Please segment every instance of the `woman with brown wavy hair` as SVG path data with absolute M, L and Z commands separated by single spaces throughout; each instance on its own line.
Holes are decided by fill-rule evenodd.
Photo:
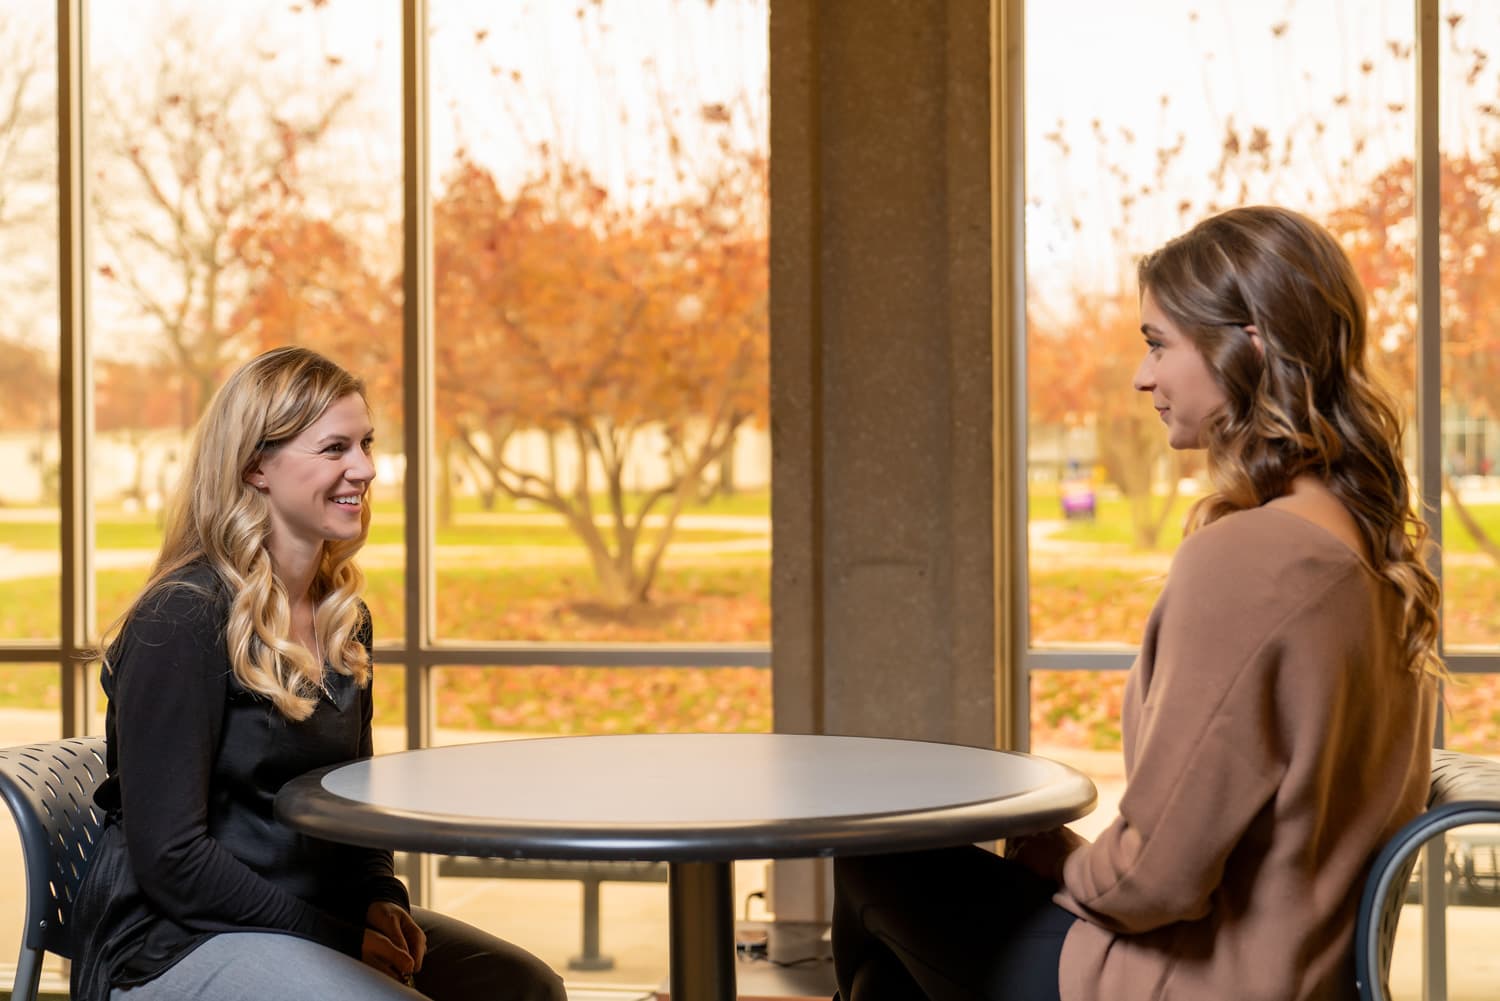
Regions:
M 364 580 L 353 559 L 369 534 L 373 431 L 362 383 L 325 357 L 290 346 L 264 353 L 237 370 L 215 396 L 196 431 L 177 496 L 168 513 L 163 546 L 143 592 L 109 631 L 101 678 L 106 695 L 107 776 L 94 797 L 108 819 L 74 911 L 73 997 L 81 1001 L 154 1001 L 189 997 L 215 1001 L 346 998 L 556 1001 L 564 996 L 559 977 L 527 952 L 453 919 L 411 906 L 388 852 L 332 844 L 301 836 L 275 820 L 271 805 L 282 783 L 310 769 L 371 755 L 372 624 L 360 596 Z
M 837 861 L 834 948 L 841 996 L 848 1001 L 894 998 L 1306 1001 L 1353 998 L 1352 937 L 1360 885 L 1373 853 L 1425 804 L 1440 662 L 1436 652 L 1438 587 L 1424 560 L 1425 531 L 1413 511 L 1402 461 L 1399 411 L 1368 373 L 1365 297 L 1346 255 L 1328 232 L 1297 212 L 1248 206 L 1215 215 L 1141 260 L 1138 271 L 1145 353 L 1133 382 L 1159 412 L 1172 448 L 1206 448 L 1212 492 L 1195 506 L 1127 683 L 1123 724 L 1127 784 L 1117 817 L 1092 844 L 1065 829 L 1011 843 L 1005 859 L 974 849 Z

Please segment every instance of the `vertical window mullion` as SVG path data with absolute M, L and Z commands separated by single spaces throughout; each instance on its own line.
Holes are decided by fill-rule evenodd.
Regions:
M 1415 266 L 1417 320 L 1416 361 L 1416 409 L 1418 488 L 1423 513 L 1435 546 L 1431 565 L 1441 584 L 1443 568 L 1439 553 L 1442 540 L 1441 346 L 1440 205 L 1441 187 L 1439 129 L 1439 0 L 1415 0 L 1415 15 L 1417 107 L 1415 145 L 1416 245 Z M 1424 997 L 1446 997 L 1446 926 L 1443 851 L 1440 839 L 1425 851 L 1422 928 Z M 1444 742 L 1442 712 L 1438 714 L 1436 741 L 1440 745 Z M 1439 621 L 1439 650 L 1443 645 L 1442 617 Z
M 993 9 L 993 176 L 993 214 L 995 330 L 995 496 L 1000 507 L 996 528 L 995 576 L 998 593 L 995 605 L 997 670 L 996 689 L 996 744 L 1004 749 L 1030 749 L 1030 669 L 1027 432 L 1025 206 L 1026 194 L 1024 0 L 998 0 Z
M 401 39 L 403 66 L 403 251 L 402 356 L 404 476 L 403 480 L 405 568 L 405 706 L 407 747 L 429 746 L 432 728 L 431 667 L 426 658 L 433 642 L 433 541 L 430 474 L 433 410 L 433 337 L 430 157 L 428 126 L 428 6 L 426 0 L 403 0 Z M 407 872 L 413 904 L 429 905 L 437 876 L 433 856 L 413 854 Z
M 64 737 L 87 733 L 92 691 L 80 653 L 88 646 L 94 626 L 93 521 L 87 458 L 92 442 L 92 374 L 86 322 L 86 270 L 83 216 L 85 211 L 84 128 L 85 23 L 88 0 L 57 0 L 57 106 L 59 241 L 59 386 L 60 660 L 61 732 Z
M 1416 207 L 1417 403 L 1416 408 L 1418 487 L 1423 510 L 1434 543 L 1441 547 L 1442 425 L 1441 372 L 1442 339 L 1440 253 L 1439 36 L 1439 0 L 1416 0 L 1417 77 L 1416 160 Z M 1442 560 L 1434 558 L 1432 569 L 1441 578 Z
M 429 178 L 427 0 L 403 0 L 402 46 L 403 50 L 403 419 L 406 597 L 405 607 L 406 681 L 406 723 L 408 748 L 430 744 L 432 712 L 427 681 L 430 668 L 424 657 L 432 642 L 433 567 L 430 474 L 433 387 L 431 203 Z

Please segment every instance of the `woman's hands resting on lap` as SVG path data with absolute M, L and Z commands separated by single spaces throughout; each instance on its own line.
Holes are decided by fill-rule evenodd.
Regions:
M 1005 857 L 1026 867 L 1052 883 L 1061 884 L 1064 861 L 1072 852 L 1088 844 L 1088 840 L 1066 827 L 1062 827 L 1032 835 L 1007 839 Z
M 377 900 L 367 907 L 365 931 L 361 957 L 364 963 L 400 982 L 409 983 L 411 977 L 421 968 L 426 948 L 425 935 L 408 912 L 395 903 Z

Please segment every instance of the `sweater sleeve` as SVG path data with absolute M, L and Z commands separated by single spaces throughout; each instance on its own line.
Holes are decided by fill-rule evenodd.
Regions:
M 394 875 L 393 853 L 388 850 L 372 848 L 350 849 L 360 853 L 362 871 L 364 875 L 367 897 L 370 902 L 383 901 L 395 903 L 406 910 L 410 910 L 409 895 L 404 884 Z M 371 680 L 361 694 L 362 716 L 358 757 L 362 759 L 373 756 L 372 726 L 373 722 L 373 690 L 374 684 L 373 631 L 372 620 L 368 609 L 362 606 L 363 620 L 358 636 L 370 657 L 372 672 Z
M 184 587 L 174 587 L 142 603 L 134 613 L 117 664 L 114 697 L 122 817 L 130 862 L 144 894 L 168 917 L 186 927 L 206 931 L 252 928 L 275 929 L 295 933 L 355 956 L 360 956 L 364 929 L 330 915 L 261 877 L 217 842 L 208 831 L 210 779 L 221 733 L 229 680 L 221 633 L 222 605 L 209 596 Z
M 1272 568 L 1239 560 L 1220 538 L 1185 542 L 1148 629 L 1141 656 L 1147 675 L 1133 680 L 1147 686 L 1132 748 L 1127 749 L 1130 771 L 1118 818 L 1091 844 L 1074 851 L 1063 864 L 1063 900 L 1094 923 L 1118 932 L 1137 933 L 1206 916 L 1230 855 L 1275 794 L 1286 767 L 1276 712 L 1275 678 L 1296 646 L 1296 629 L 1288 627 L 1306 595 L 1287 595 Z

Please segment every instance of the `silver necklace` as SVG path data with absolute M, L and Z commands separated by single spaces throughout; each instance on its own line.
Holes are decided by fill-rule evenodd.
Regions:
M 332 703 L 336 705 L 336 701 L 327 683 L 327 666 L 324 660 L 318 635 L 314 626 L 313 634 L 315 663 L 319 670 L 318 686 L 323 694 Z

